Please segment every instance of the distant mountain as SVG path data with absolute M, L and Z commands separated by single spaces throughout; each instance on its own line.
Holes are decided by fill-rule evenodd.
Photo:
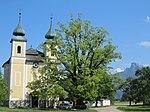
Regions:
M 143 66 L 136 63 L 131 63 L 131 64 L 130 68 L 126 68 L 124 71 L 119 73 L 119 76 L 124 77 L 126 78 L 130 76 L 131 77 L 135 77 L 135 73 L 138 69 L 143 68 L 141 67 Z
M 134 78 L 135 76 L 136 78 L 135 73 L 138 69 L 142 68 L 142 65 L 140 65 L 136 63 L 131 63 L 131 66 L 130 67 L 125 69 L 124 71 L 120 72 L 119 71 L 119 76 L 126 78 L 129 77 L 129 76 Z M 123 92 L 120 90 L 118 90 L 115 96 L 117 98 L 115 99 L 120 99 L 122 96 Z

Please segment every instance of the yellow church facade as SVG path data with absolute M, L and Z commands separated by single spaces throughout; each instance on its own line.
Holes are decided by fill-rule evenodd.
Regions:
M 49 51 L 45 52 L 42 52 L 32 48 L 26 49 L 27 40 L 25 37 L 25 33 L 21 25 L 21 13 L 19 13 L 19 21 L 17 26 L 13 32 L 13 37 L 10 42 L 11 46 L 11 54 L 9 59 L 3 64 L 4 72 L 4 77 L 6 80 L 9 88 L 8 99 L 5 103 L 5 104 L 11 108 L 18 107 L 38 107 L 42 105 L 42 103 L 40 104 L 39 100 L 37 97 L 31 96 L 31 91 L 26 87 L 29 82 L 31 82 L 37 78 L 40 74 L 38 71 L 39 71 L 39 68 L 43 66 L 43 59 L 46 55 L 47 56 L 53 59 L 56 59 L 54 55 Z M 51 19 L 51 23 L 50 28 L 45 36 L 46 40 L 51 39 L 54 37 L 52 29 L 52 17 Z

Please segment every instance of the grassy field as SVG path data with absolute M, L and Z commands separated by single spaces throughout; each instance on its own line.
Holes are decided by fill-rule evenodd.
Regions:
M 129 102 L 125 102 L 115 101 L 114 104 L 115 106 L 128 105 L 129 105 Z
M 118 109 L 124 112 L 136 112 L 134 111 L 139 112 L 150 112 L 150 106 L 128 106 L 126 107 L 118 107 Z
M 114 102 L 115 107 L 116 106 L 120 106 L 117 108 L 122 111 L 120 112 L 150 112 L 150 106 L 143 106 L 142 103 L 139 103 L 135 105 L 134 101 L 133 103 L 132 101 L 132 106 L 129 106 L 129 102 L 121 102 L 118 101 Z
M 87 110 L 89 109 L 85 110 L 46 110 L 32 109 L 12 109 L 5 107 L 0 107 L 0 112 L 97 112 L 94 110 Z
M 115 101 L 114 104 L 116 106 L 128 106 L 129 104 L 129 102 L 125 102 Z M 136 105 L 142 105 L 144 103 L 137 103 Z M 135 105 L 136 104 L 133 102 L 131 102 L 131 105 Z

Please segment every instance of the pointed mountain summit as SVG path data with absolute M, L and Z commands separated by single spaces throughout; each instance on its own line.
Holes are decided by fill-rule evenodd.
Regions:
M 136 63 L 131 63 L 131 66 L 130 67 L 125 69 L 125 70 L 121 72 L 117 72 L 120 74 L 118 75 L 124 78 L 128 78 L 129 76 L 135 78 L 136 76 L 135 77 L 135 73 L 139 68 L 140 70 L 143 66 Z M 118 90 L 115 96 L 117 98 L 115 99 L 120 99 L 122 96 L 123 92 L 120 90 Z
M 138 69 L 142 68 L 142 65 L 140 65 L 136 63 L 131 63 L 131 66 L 130 67 L 125 69 L 124 71 L 119 73 L 119 74 L 121 77 L 125 77 L 126 78 L 130 76 L 131 77 L 136 77 L 135 74 L 135 73 Z

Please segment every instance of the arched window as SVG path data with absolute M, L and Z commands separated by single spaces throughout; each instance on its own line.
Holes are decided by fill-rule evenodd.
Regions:
M 17 46 L 17 53 L 21 53 L 21 46 Z

